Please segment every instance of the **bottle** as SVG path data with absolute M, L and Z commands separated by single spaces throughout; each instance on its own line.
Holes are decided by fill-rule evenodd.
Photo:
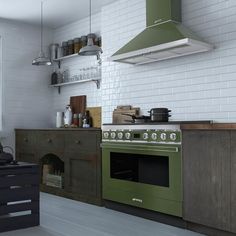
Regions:
M 58 76 L 56 72 L 54 71 L 51 75 L 51 84 L 53 85 L 58 83 Z
M 78 125 L 81 129 L 83 126 L 83 115 L 84 114 L 80 113 L 78 115 L 79 122 L 78 120 L 78 124 L 79 123 Z
M 65 83 L 69 82 L 69 70 L 67 69 L 63 71 L 62 75 L 62 79 L 63 83 Z
M 62 70 L 58 70 L 57 75 L 57 82 L 58 84 L 63 83 L 63 75 L 61 71 Z
M 78 127 L 78 123 L 79 119 L 78 121 L 78 115 L 77 114 L 73 114 L 73 125 L 77 127 Z
M 83 128 L 89 128 L 91 125 L 91 118 L 88 110 L 87 109 L 83 118 Z
M 72 111 L 70 105 L 67 105 L 64 113 L 64 125 L 66 126 L 70 126 L 72 122 Z

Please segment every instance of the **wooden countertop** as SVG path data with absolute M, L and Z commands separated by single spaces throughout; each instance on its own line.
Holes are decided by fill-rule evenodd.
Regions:
M 183 124 L 180 126 L 181 130 L 236 130 L 236 123 L 214 123 L 210 124 Z
M 101 129 L 99 128 L 95 128 L 91 127 L 93 128 L 34 128 L 36 129 L 31 128 L 27 129 L 28 128 L 23 129 L 25 128 L 17 128 L 15 129 L 16 131 L 19 130 L 17 131 L 24 130 L 22 131 L 26 130 L 30 130 L 35 131 L 33 130 L 42 131 L 101 131 Z

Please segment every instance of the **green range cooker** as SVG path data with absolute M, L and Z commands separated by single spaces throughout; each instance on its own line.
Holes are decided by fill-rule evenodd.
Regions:
M 182 172 L 181 168 L 182 164 L 181 153 L 181 137 L 180 126 L 175 124 L 171 125 L 146 125 L 103 125 L 102 156 L 103 199 L 130 205 L 180 217 L 182 216 Z

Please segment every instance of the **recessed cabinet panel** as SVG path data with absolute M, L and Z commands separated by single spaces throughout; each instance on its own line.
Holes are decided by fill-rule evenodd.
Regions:
M 227 231 L 230 231 L 230 131 L 200 131 L 183 131 L 183 145 L 184 189 L 184 219 L 188 221 L 215 228 Z
M 230 180 L 231 184 L 231 231 L 235 233 L 236 233 L 236 131 L 232 131 L 231 134 L 231 176 Z
M 96 169 L 93 162 L 85 158 L 83 159 L 70 159 L 70 184 L 72 191 L 80 194 L 87 195 L 91 195 L 96 196 Z

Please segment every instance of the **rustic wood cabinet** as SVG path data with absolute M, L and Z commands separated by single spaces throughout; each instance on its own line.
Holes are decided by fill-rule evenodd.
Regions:
M 236 233 L 236 131 L 231 131 L 231 161 L 230 165 L 231 169 L 230 174 L 231 192 L 231 231 L 235 233 Z
M 184 219 L 187 221 L 229 232 L 236 232 L 236 170 L 236 131 L 224 130 L 182 130 L 183 140 L 183 158 L 184 202 Z
M 16 135 L 16 159 L 20 161 L 25 161 L 40 164 L 41 168 L 41 174 L 42 176 L 43 161 L 45 157 L 49 157 L 58 158 L 59 162 L 63 162 L 63 166 L 64 178 L 64 187 L 63 189 L 52 187 L 42 184 L 41 185 L 41 191 L 43 191 L 62 196 L 82 201 L 99 205 L 102 203 L 101 196 L 101 152 L 100 148 L 101 136 L 101 130 L 92 128 L 88 129 L 56 129 L 34 130 L 22 130 L 18 129 L 15 131 Z

